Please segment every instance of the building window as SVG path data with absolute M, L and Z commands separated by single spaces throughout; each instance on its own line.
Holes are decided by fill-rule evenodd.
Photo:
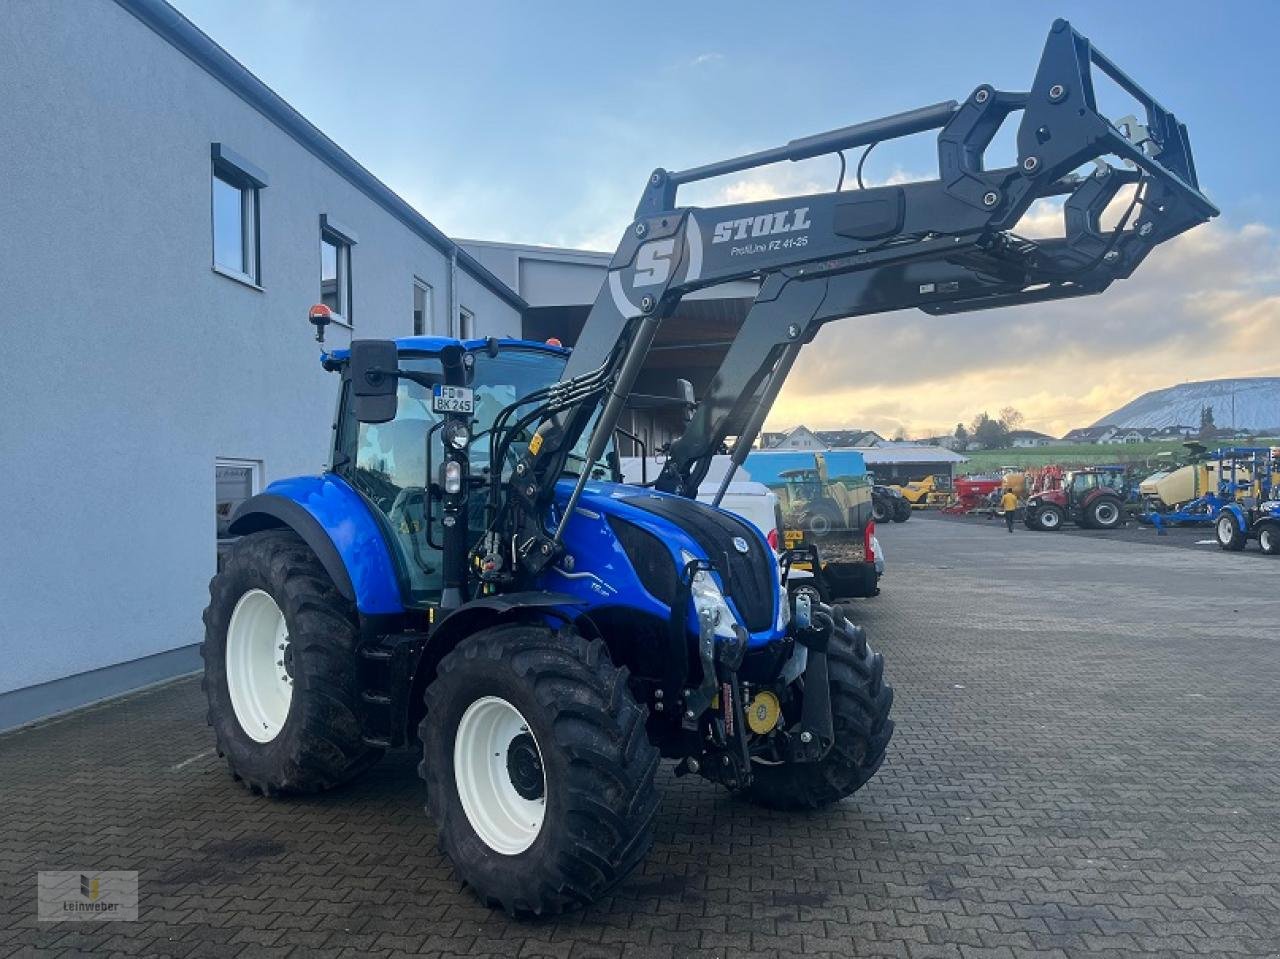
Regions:
M 237 508 L 246 500 L 260 491 L 261 485 L 262 465 L 260 461 L 225 458 L 216 458 L 215 463 L 215 508 L 218 567 L 221 568 L 225 554 L 236 537 L 231 535 L 227 528 Z
M 260 227 L 260 191 L 266 184 L 265 174 L 218 142 L 212 145 L 212 171 L 211 182 L 212 204 L 213 264 L 216 271 L 256 286 L 261 284 Z
M 336 320 L 350 325 L 353 321 L 352 290 L 352 248 L 356 241 L 353 233 L 340 225 L 325 213 L 321 217 L 321 236 L 320 241 L 321 269 L 320 286 L 321 300 L 333 313 Z
M 432 318 L 432 289 L 430 285 L 420 280 L 415 278 L 413 285 L 413 335 L 427 335 L 431 334 Z
M 464 340 L 474 338 L 475 336 L 475 318 L 473 312 L 461 307 L 458 318 L 459 338 Z

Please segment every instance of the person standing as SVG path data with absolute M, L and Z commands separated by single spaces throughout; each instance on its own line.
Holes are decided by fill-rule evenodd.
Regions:
M 1019 501 L 1017 496 L 1012 489 L 1006 488 L 1003 493 L 1000 499 L 1000 507 L 1003 512 L 1006 526 L 1009 533 L 1013 532 L 1015 519 Z

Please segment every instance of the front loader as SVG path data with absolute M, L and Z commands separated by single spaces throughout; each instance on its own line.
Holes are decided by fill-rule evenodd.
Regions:
M 277 481 L 237 510 L 229 529 L 240 536 L 212 584 L 203 650 L 210 723 L 234 775 L 265 795 L 325 790 L 357 776 L 389 748 L 415 749 L 442 847 L 480 898 L 518 916 L 551 914 L 600 898 L 642 861 L 652 840 L 660 756 L 757 804 L 788 810 L 822 808 L 857 791 L 880 767 L 893 728 L 882 660 L 841 608 L 785 594 L 775 553 L 758 529 L 695 496 L 722 446 L 741 465 L 801 347 L 828 321 L 914 306 L 934 316 L 1097 293 L 1130 274 L 1153 247 L 1217 214 L 1199 190 L 1184 126 L 1062 20 L 1054 23 L 1030 92 L 979 87 L 967 97 L 797 140 L 781 147 L 680 172 L 653 171 L 573 352 L 525 341 L 422 338 L 355 342 L 322 358 L 342 383 L 331 467 L 321 475 Z M 760 293 L 652 488 L 621 485 L 612 444 L 618 420 L 659 327 L 687 293 L 732 279 L 757 279 Z M 937 179 L 706 209 L 677 205 L 680 186 L 773 163 L 817 157 L 937 129 Z M 1013 232 L 1035 199 L 1064 197 L 1064 237 L 1033 242 Z M 1101 74 L 1128 93 L 1146 117 L 1116 126 L 1098 112 L 1093 81 Z M 1017 164 L 988 170 L 983 155 L 1000 124 L 1018 113 Z M 1104 230 L 1099 218 L 1124 186 L 1135 192 L 1118 226 Z M 328 317 L 322 306 L 312 314 L 321 340 Z

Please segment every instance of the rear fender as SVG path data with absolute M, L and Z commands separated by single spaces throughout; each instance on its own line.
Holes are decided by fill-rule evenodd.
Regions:
M 363 499 L 344 480 L 329 472 L 320 476 L 299 477 L 273 482 L 266 491 L 245 501 L 237 510 L 228 528 L 233 535 L 243 535 L 264 529 L 285 528 L 293 530 L 312 549 L 343 596 L 354 603 L 363 615 L 396 614 L 404 612 L 396 568 L 381 529 Z

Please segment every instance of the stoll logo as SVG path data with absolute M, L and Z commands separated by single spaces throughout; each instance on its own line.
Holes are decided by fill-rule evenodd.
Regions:
M 717 244 L 735 240 L 741 240 L 809 230 L 811 226 L 808 215 L 810 207 L 802 207 L 717 223 L 714 228 L 712 243 Z
M 136 920 L 138 915 L 138 875 L 137 871 L 86 872 L 74 871 L 42 871 L 38 873 L 38 921 L 75 921 Z

